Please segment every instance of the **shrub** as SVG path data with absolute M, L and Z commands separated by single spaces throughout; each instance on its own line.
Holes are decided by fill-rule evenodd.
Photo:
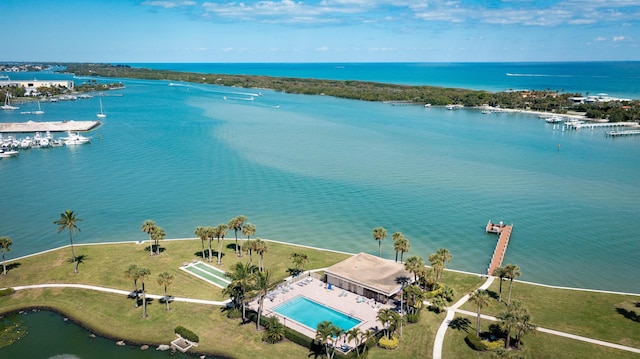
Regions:
M 485 346 L 487 350 L 494 350 L 505 347 L 505 343 L 504 339 L 498 339 L 500 340 L 492 341 L 482 340 L 481 343 Z
M 399 340 L 397 336 L 393 335 L 391 339 L 390 339 L 385 336 L 384 336 L 378 340 L 378 345 L 384 349 L 390 350 L 394 350 L 398 348 L 399 344 Z
M 437 296 L 442 292 L 443 288 L 444 287 L 439 287 L 438 289 L 430 291 L 425 293 L 425 298 L 429 299 Z
M 3 296 L 8 296 L 14 293 L 15 290 L 12 288 L 2 288 L 4 289 L 0 289 L 0 297 Z
M 199 342 L 199 338 L 197 334 L 196 334 L 190 330 L 181 326 L 177 326 L 174 330 L 175 333 L 179 335 L 183 338 L 190 341 L 195 343 Z
M 273 316 L 267 318 L 265 325 L 266 331 L 263 333 L 262 340 L 269 343 L 273 344 L 283 340 L 285 336 L 285 326 L 279 321 L 277 317 Z
M 416 323 L 419 321 L 420 317 L 420 311 L 416 311 L 418 312 L 407 314 L 406 317 L 408 322 L 411 323 Z
M 483 343 L 475 334 L 476 333 L 471 332 L 466 336 L 465 341 L 472 349 L 479 351 L 483 351 L 487 349 L 485 345 Z
M 227 317 L 230 319 L 238 319 L 242 317 L 242 312 L 241 310 L 236 308 L 232 308 L 232 309 L 227 310 Z

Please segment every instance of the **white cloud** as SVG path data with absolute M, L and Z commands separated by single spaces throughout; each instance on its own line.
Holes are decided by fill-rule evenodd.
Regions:
M 197 3 L 194 1 L 145 1 L 141 4 L 154 7 L 159 7 L 167 9 L 175 8 L 180 7 L 195 6 Z
M 612 40 L 613 40 L 613 42 L 623 41 L 625 40 L 625 36 L 614 36 Z
M 411 21 L 416 25 L 437 23 L 507 25 L 521 25 L 535 27 L 551 27 L 567 24 L 577 26 L 585 26 L 604 24 L 636 23 L 640 21 L 640 0 L 562 0 L 555 2 L 543 2 L 516 0 L 481 2 L 442 0 L 303 0 L 280 0 L 206 1 L 150 0 L 141 3 L 146 6 L 166 9 L 185 8 L 195 12 L 196 17 L 218 22 L 244 22 L 248 21 L 275 24 L 315 26 L 325 24 L 341 24 L 345 25 L 360 24 L 385 24 L 389 26 L 406 25 Z

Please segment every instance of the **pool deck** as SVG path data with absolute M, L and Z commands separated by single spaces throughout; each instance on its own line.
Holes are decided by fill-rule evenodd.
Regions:
M 315 338 L 316 332 L 316 328 L 310 328 L 283 316 L 273 311 L 273 308 L 297 296 L 301 295 L 333 309 L 341 312 L 352 317 L 358 318 L 361 322 L 357 327 L 364 331 L 371 329 L 375 331 L 382 329 L 382 325 L 376 318 L 379 310 L 383 308 L 391 308 L 391 306 L 370 301 L 358 302 L 356 298 L 362 298 L 358 295 L 335 287 L 331 290 L 326 289 L 326 284 L 319 280 L 311 278 L 309 283 L 303 285 L 297 284 L 305 281 L 303 280 L 289 284 L 290 289 L 286 293 L 279 292 L 273 299 L 265 298 L 263 310 L 263 315 L 268 316 L 276 315 L 284 325 L 311 338 Z M 259 309 L 257 300 L 249 303 L 249 307 L 256 311 Z M 355 343 L 344 343 L 353 347 Z M 339 344 L 343 344 L 342 339 Z

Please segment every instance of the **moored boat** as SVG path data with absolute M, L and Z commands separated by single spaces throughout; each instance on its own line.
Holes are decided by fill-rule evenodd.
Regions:
M 67 132 L 68 136 L 67 137 L 63 137 L 62 139 L 65 145 L 76 145 L 90 143 L 90 138 L 88 137 L 83 136 L 78 133 Z

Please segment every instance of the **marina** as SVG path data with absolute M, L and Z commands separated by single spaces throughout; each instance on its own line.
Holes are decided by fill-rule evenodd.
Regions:
M 613 137 L 625 136 L 640 135 L 640 130 L 623 130 L 619 131 L 610 131 L 606 132 L 606 136 Z
M 575 122 L 565 123 L 569 129 L 574 129 L 576 130 L 584 128 L 595 129 L 601 128 L 620 127 L 638 127 L 638 124 L 635 122 L 606 122 L 588 123 L 573 121 Z
M 489 220 L 486 227 L 486 233 L 493 233 L 499 235 L 498 241 L 494 250 L 490 264 L 487 271 L 487 275 L 492 275 L 495 269 L 501 266 L 503 261 L 513 228 L 513 224 L 509 225 L 505 225 L 502 221 L 497 224 L 493 223 Z

